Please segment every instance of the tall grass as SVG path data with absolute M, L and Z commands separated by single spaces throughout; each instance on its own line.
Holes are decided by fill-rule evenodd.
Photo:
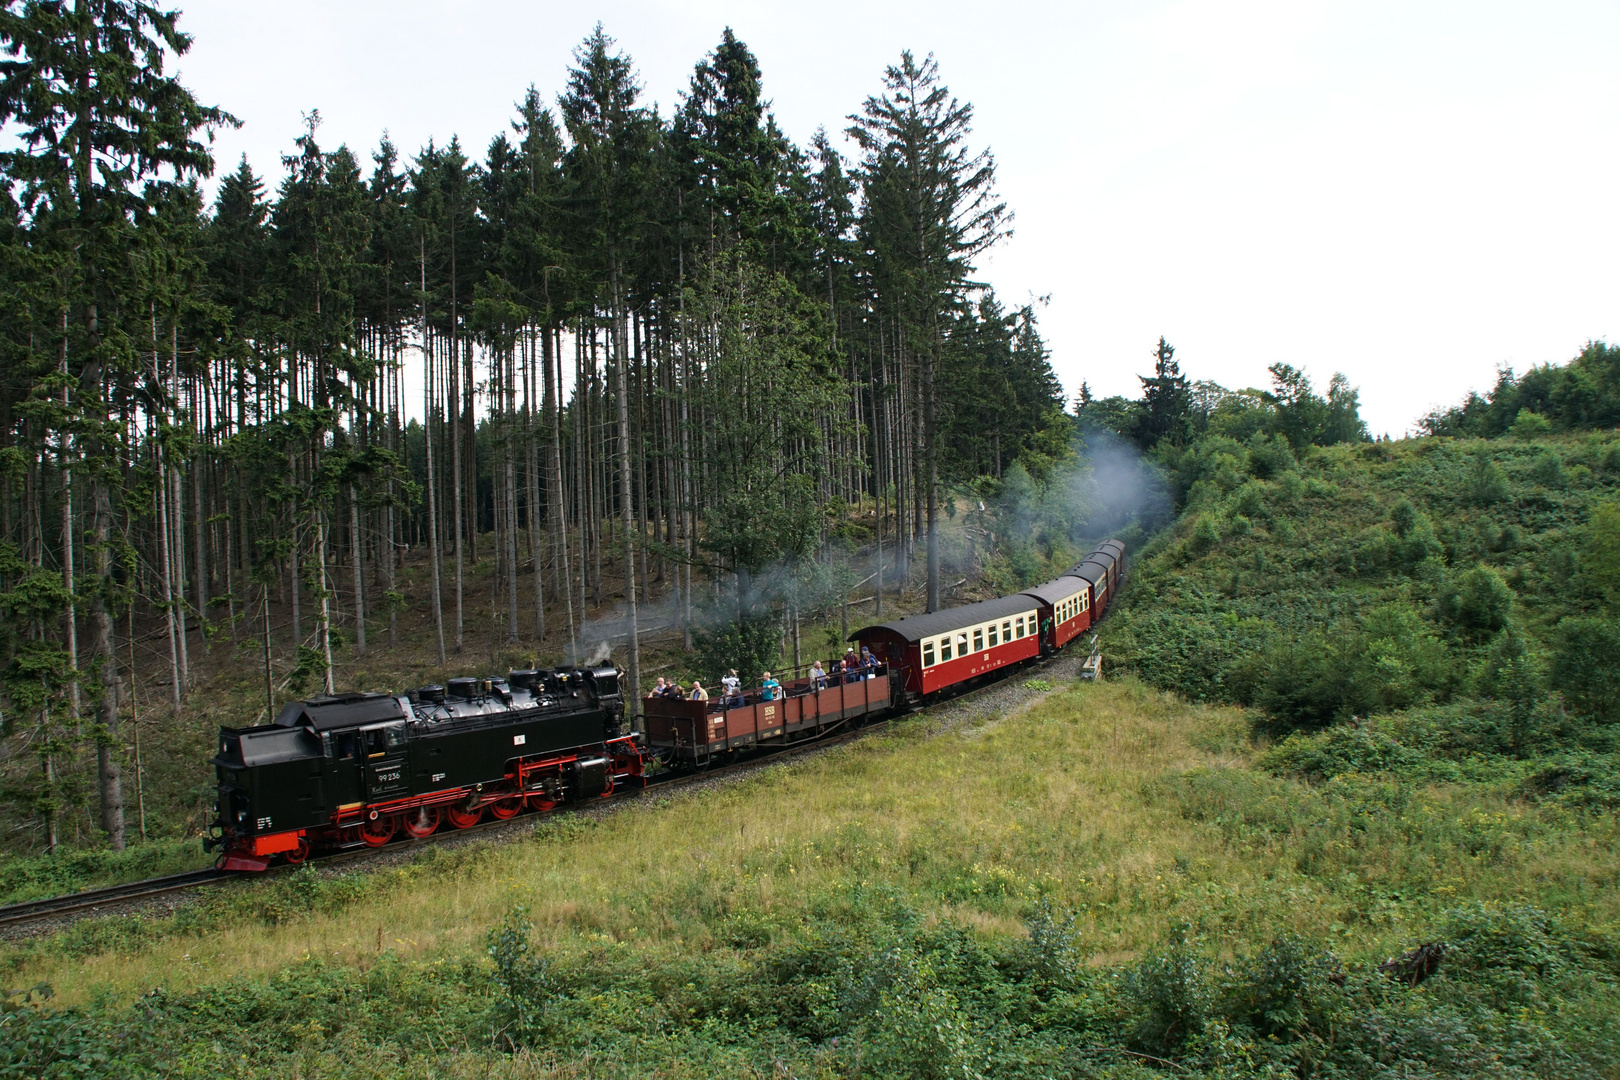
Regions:
M 1351 777 L 1316 786 L 1254 770 L 1247 717 L 1126 684 L 1063 686 L 1029 708 L 974 729 L 939 733 L 925 715 L 874 737 L 719 788 L 632 803 L 596 822 L 558 817 L 521 843 L 425 856 L 401 869 L 330 879 L 313 870 L 206 898 L 174 920 L 106 920 L 0 953 L 8 984 L 51 983 L 61 1004 L 156 1009 L 198 1046 L 233 1038 L 226 1017 L 254 1017 L 283 1049 L 333 1073 L 407 1034 L 418 1012 L 432 1048 L 461 1038 L 460 1054 L 590 1039 L 619 1039 L 613 1072 L 634 1058 L 669 1075 L 749 1072 L 778 1052 L 841 1074 L 854 1067 L 833 1044 L 859 1027 L 861 1054 L 911 1055 L 910 1033 L 972 1023 L 971 987 L 1001 985 L 1035 941 L 1042 956 L 1058 949 L 1098 974 L 1092 1013 L 1063 1014 L 1069 1040 L 1047 1039 L 1053 1055 L 1091 1026 L 1141 1053 L 1191 1052 L 1170 1034 L 1143 1035 L 1130 1017 L 1178 970 L 1215 995 L 1214 960 L 1298 954 L 1291 970 L 1328 972 L 1339 960 L 1368 987 L 1374 962 L 1443 932 L 1458 910 L 1506 911 L 1530 904 L 1598 942 L 1612 941 L 1620 909 L 1620 852 L 1612 819 L 1524 804 L 1484 786 L 1408 785 Z M 912 1016 L 888 1034 L 847 1019 L 855 1001 L 870 1015 Z M 1603 1013 L 1613 996 L 1599 979 L 1566 1007 Z M 850 956 L 882 972 L 888 989 L 861 990 Z M 535 1002 L 532 1033 L 502 1009 L 506 999 Z M 532 1058 L 524 1076 L 565 1068 L 564 1058 Z M 502 997 L 494 976 L 529 988 Z M 500 1055 L 484 1065 L 511 1071 L 519 1059 Z M 1194 952 L 1165 953 L 1172 942 L 1197 942 Z M 969 968 L 942 976 L 940 956 Z M 772 971 L 768 988 L 733 999 Z M 709 1062 L 684 1074 L 678 1059 Z M 435 1064 L 452 1075 L 466 1063 Z
M 1249 770 L 1245 718 L 1235 711 L 1193 706 L 1130 684 L 1067 688 L 1025 712 L 967 732 L 929 736 L 926 718 L 811 759 L 775 766 L 721 789 L 636 802 L 596 824 L 564 817 L 538 827 L 534 839 L 489 852 L 424 859 L 345 889 L 337 910 L 320 910 L 325 884 L 314 872 L 202 901 L 197 931 L 168 939 L 157 922 L 128 947 L 61 958 L 48 946 L 9 947 L 13 978 L 49 981 L 64 1001 L 86 1000 L 97 988 L 137 993 L 159 986 L 180 992 L 230 975 L 268 974 L 313 955 L 360 966 L 383 951 L 420 960 L 466 951 L 516 904 L 526 906 L 546 949 L 610 941 L 641 947 L 708 949 L 722 945 L 736 919 L 791 926 L 828 897 L 862 887 L 888 890 L 936 918 L 954 920 L 989 934 L 1019 934 L 1023 912 L 1040 898 L 1078 911 L 1099 959 L 1128 957 L 1184 923 L 1262 943 L 1279 932 L 1332 933 L 1373 951 L 1395 947 L 1435 903 L 1545 897 L 1589 923 L 1613 923 L 1620 911 L 1620 852 L 1612 819 L 1538 809 L 1474 787 L 1427 787 L 1349 780 L 1320 789 Z M 1377 917 L 1401 900 L 1399 921 Z

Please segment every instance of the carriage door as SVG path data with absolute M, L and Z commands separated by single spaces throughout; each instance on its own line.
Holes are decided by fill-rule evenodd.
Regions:
M 398 721 L 361 730 L 359 734 L 364 755 L 364 772 L 368 802 L 373 802 L 407 792 L 405 722 Z

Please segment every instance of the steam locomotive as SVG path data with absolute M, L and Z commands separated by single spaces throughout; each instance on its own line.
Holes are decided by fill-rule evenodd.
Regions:
M 401 696 L 361 692 L 288 703 L 271 723 L 243 729 L 222 728 L 214 764 L 218 780 L 217 819 L 204 848 L 221 850 L 220 867 L 232 870 L 264 870 L 276 859 L 300 864 L 314 851 L 361 845 L 381 847 L 399 835 L 424 838 L 442 826 L 468 829 L 485 818 L 508 819 L 526 808 L 548 810 L 561 803 L 609 795 L 620 786 L 641 784 L 646 754 L 636 740 L 623 732 L 624 702 L 617 671 L 612 667 L 514 670 L 505 678 L 457 678 Z
M 467 829 L 481 822 L 594 798 L 646 783 L 647 766 L 654 757 L 676 770 L 701 768 L 738 751 L 768 752 L 858 726 L 1006 669 L 1058 653 L 1100 618 L 1115 594 L 1126 563 L 1123 543 L 1110 539 L 1057 579 L 1010 596 L 861 628 L 848 640 L 869 650 L 874 661 L 853 672 L 789 681 L 769 700 L 756 693 L 709 701 L 647 700 L 642 734 L 624 732 L 625 697 L 613 666 L 513 670 L 504 678 L 456 678 L 402 695 L 355 693 L 291 702 L 268 724 L 242 729 L 222 728 L 214 764 L 218 780 L 217 819 L 204 842 L 226 870 L 264 870 L 274 862 L 301 863 L 317 852 L 428 836 L 440 828 Z

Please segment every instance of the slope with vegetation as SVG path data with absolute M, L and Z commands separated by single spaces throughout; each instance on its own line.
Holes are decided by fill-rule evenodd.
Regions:
M 1538 368 L 1518 384 L 1505 377 L 1490 400 L 1512 400 L 1515 420 L 1484 438 L 1434 436 L 1395 442 L 1306 441 L 1288 437 L 1276 398 L 1228 398 L 1208 414 L 1197 437 L 1154 451 L 1184 506 L 1177 524 L 1140 554 L 1113 641 L 1117 659 L 1155 684 L 1197 699 L 1257 706 L 1274 733 L 1301 732 L 1277 757 L 1320 777 L 1359 768 L 1409 776 L 1498 778 L 1537 798 L 1605 807 L 1620 801 L 1615 775 L 1620 690 L 1620 434 L 1594 426 L 1567 403 L 1574 392 L 1529 393 L 1528 386 L 1585 387 L 1596 401 L 1610 393 L 1612 350 L 1595 344 L 1567 367 Z M 1546 415 L 1530 411 L 1549 397 L 1563 405 Z M 1453 414 L 1478 413 L 1478 398 Z

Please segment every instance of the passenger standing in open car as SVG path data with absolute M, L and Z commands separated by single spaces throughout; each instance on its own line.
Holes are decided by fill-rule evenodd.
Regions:
M 722 677 L 721 682 L 723 693 L 727 706 L 731 708 L 739 708 L 743 706 L 744 701 L 741 689 L 741 682 L 735 669 L 730 669 L 727 675 Z
M 709 699 L 709 695 L 699 680 L 694 680 L 688 698 L 690 700 L 707 702 Z
M 763 701 L 775 701 L 780 694 L 781 688 L 780 682 L 773 678 L 771 672 L 767 671 L 763 673 L 762 690 L 761 696 Z
M 864 645 L 861 648 L 861 653 L 860 662 L 863 673 L 869 677 L 871 673 L 875 670 L 876 664 L 875 658 L 868 647 Z
M 825 689 L 827 684 L 827 677 L 820 661 L 816 659 L 813 663 L 810 673 L 810 677 L 812 689 L 818 691 Z

